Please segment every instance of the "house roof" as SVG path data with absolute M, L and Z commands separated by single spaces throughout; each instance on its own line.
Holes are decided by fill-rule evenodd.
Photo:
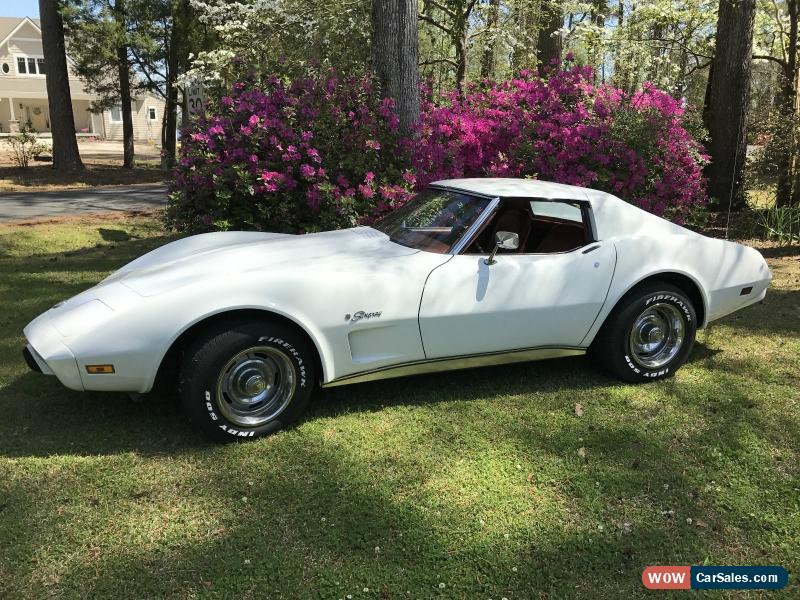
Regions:
M 28 21 L 32 23 L 36 28 L 41 29 L 41 27 L 39 19 L 35 19 L 28 17 L 0 17 L 0 45 L 6 42 L 13 33 L 21 26 L 23 22 Z

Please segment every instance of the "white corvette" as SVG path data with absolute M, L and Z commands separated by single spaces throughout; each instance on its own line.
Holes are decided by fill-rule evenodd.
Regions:
M 92 288 L 48 310 L 25 327 L 25 357 L 31 369 L 55 376 L 70 389 L 147 393 L 160 381 L 176 381 L 188 417 L 202 430 L 218 439 L 264 436 L 299 417 L 316 385 L 327 387 L 402 375 L 591 353 L 613 374 L 632 382 L 670 377 L 687 358 L 699 327 L 764 298 L 772 274 L 758 251 L 732 242 L 708 238 L 651 215 L 611 195 L 593 190 L 531 180 L 467 179 L 438 182 L 371 227 L 302 235 L 243 232 L 208 233 L 175 241 L 132 261 Z

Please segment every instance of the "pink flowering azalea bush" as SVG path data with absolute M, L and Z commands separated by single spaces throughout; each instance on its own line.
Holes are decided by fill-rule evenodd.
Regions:
M 701 170 L 706 159 L 700 146 L 682 126 L 683 108 L 670 95 L 648 86 L 630 96 L 612 86 L 593 86 L 591 67 L 573 67 L 553 74 L 546 80 L 524 73 L 518 78 L 500 83 L 473 87 L 461 98 L 454 92 L 441 99 L 428 99 L 424 104 L 419 141 L 415 146 L 413 165 L 420 184 L 443 178 L 488 176 L 509 177 L 530 177 L 605 190 L 657 215 L 681 221 L 695 208 L 706 201 L 705 183 Z
M 184 138 L 168 207 L 168 223 L 177 229 L 193 232 L 220 229 L 253 229 L 294 232 L 346 227 L 372 219 L 408 200 L 413 190 L 437 179 L 481 176 L 530 177 L 605 190 L 651 212 L 680 222 L 706 200 L 702 149 L 682 125 L 683 109 L 671 96 L 648 85 L 630 96 L 608 85 L 594 86 L 590 68 L 573 66 L 543 79 L 524 73 L 514 80 L 470 86 L 462 96 L 454 92 L 435 98 L 426 93 L 419 127 L 412 138 L 401 138 L 392 100 L 376 98 L 369 80 L 336 77 L 301 78 L 286 85 L 274 77 L 263 86 L 241 81 Z
M 398 120 L 391 100 L 377 98 L 368 79 L 342 79 L 333 74 L 324 77 L 297 79 L 287 85 L 273 77 L 263 87 L 250 82 L 239 82 L 191 130 L 184 133 L 178 165 L 174 174 L 167 214 L 168 224 L 179 230 L 193 232 L 234 229 L 252 229 L 293 233 L 353 226 L 364 216 L 377 210 L 386 211 L 410 197 L 416 179 L 405 167 L 410 164 L 406 146 L 398 133 Z

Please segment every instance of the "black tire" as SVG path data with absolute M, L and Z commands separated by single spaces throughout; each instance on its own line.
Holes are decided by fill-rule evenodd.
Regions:
M 207 436 L 217 441 L 247 440 L 271 434 L 294 422 L 307 407 L 316 381 L 314 352 L 305 337 L 292 328 L 278 322 L 248 319 L 224 322 L 210 327 L 187 349 L 180 371 L 178 388 L 184 410 L 191 422 Z
M 686 360 L 692 349 L 697 327 L 695 307 L 685 293 L 673 285 L 659 281 L 651 281 L 636 287 L 623 297 L 606 320 L 591 347 L 592 354 L 605 369 L 617 377 L 630 382 L 647 382 L 671 377 Z M 671 337 L 666 340 L 662 348 L 663 354 L 636 352 L 646 347 L 659 348 L 657 341 L 659 330 L 651 338 L 647 336 L 659 329 L 668 330 Z M 658 327 L 662 323 L 673 323 L 673 327 Z M 638 325 L 633 335 L 634 325 Z

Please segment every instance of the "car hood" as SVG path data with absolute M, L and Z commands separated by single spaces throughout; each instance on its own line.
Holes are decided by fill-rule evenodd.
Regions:
M 299 269 L 328 271 L 346 269 L 358 269 L 365 263 L 372 265 L 377 261 L 415 254 L 418 250 L 391 242 L 386 234 L 368 227 L 358 227 L 345 230 L 299 235 L 252 232 L 218 232 L 188 237 L 163 246 L 129 263 L 111 275 L 101 285 L 116 281 L 143 296 L 151 296 L 204 279 L 213 278 L 221 282 L 231 276 L 245 272 L 267 270 L 273 272 L 277 269 L 295 271 Z

